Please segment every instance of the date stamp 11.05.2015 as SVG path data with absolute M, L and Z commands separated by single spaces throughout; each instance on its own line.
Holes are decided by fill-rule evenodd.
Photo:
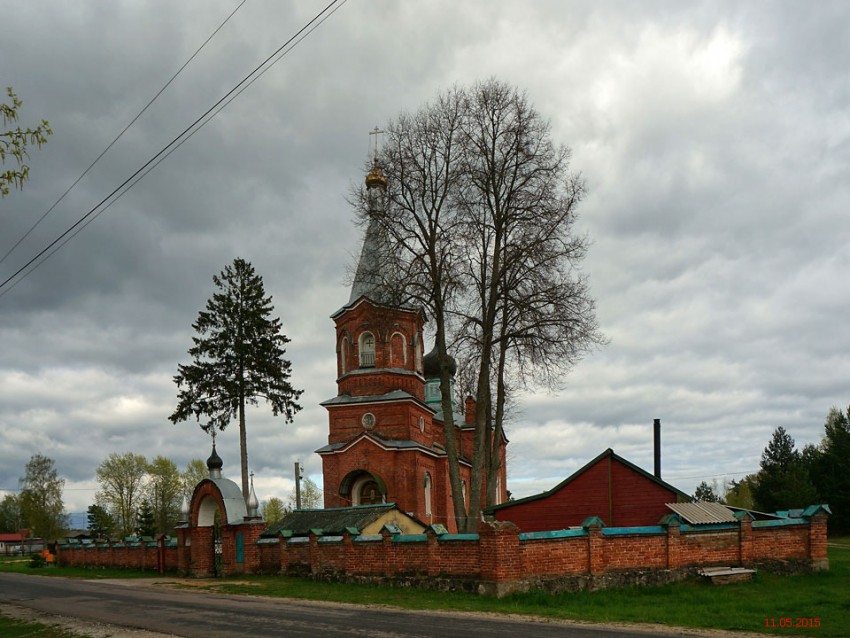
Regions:
M 797 628 L 819 628 L 821 625 L 821 619 L 818 617 L 764 617 L 764 627 L 769 628 L 786 628 L 790 629 Z

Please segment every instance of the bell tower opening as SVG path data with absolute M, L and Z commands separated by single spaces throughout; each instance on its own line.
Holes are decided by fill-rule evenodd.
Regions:
M 360 334 L 358 346 L 359 358 L 359 364 L 361 368 L 371 367 L 375 367 L 375 339 L 373 333 L 366 331 Z

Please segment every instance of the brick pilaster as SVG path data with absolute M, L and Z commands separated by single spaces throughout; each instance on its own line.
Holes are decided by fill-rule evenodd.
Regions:
M 494 522 L 484 522 L 479 525 L 479 551 L 481 587 L 482 592 L 501 597 L 521 588 L 522 571 L 519 544 L 519 530 L 513 523 L 496 521 Z
M 603 574 L 605 569 L 604 546 L 604 539 L 602 531 L 604 524 L 599 518 L 594 516 L 585 520 L 582 525 L 587 530 L 588 536 L 588 572 L 592 575 Z
M 279 537 L 280 573 L 284 575 L 286 574 L 290 563 L 287 541 L 287 537 L 280 535 Z
M 681 566 L 681 528 L 678 518 L 673 518 L 667 525 L 667 569 L 675 569 Z
M 752 519 L 749 514 L 745 513 L 740 517 L 739 540 L 739 561 L 742 566 L 753 564 L 755 556 L 753 531 L 752 526 Z
M 310 568 L 311 574 L 317 574 L 319 571 L 319 557 L 318 536 L 311 532 L 309 536 L 309 548 Z
M 436 576 L 440 574 L 442 570 L 441 565 L 441 547 L 439 543 L 437 534 L 430 525 L 425 532 L 427 539 L 427 574 L 430 576 Z
M 349 531 L 345 531 L 342 536 L 343 554 L 343 566 L 345 574 L 353 574 L 357 563 L 353 541 L 353 536 Z
M 809 527 L 809 556 L 813 569 L 824 570 L 829 569 L 829 561 L 827 553 L 827 515 L 823 510 L 819 510 L 815 515 L 810 518 Z

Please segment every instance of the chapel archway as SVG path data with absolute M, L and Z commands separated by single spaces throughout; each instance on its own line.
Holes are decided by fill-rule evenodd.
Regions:
M 196 576 L 222 576 L 227 570 L 234 571 L 244 564 L 244 536 L 238 527 L 256 518 L 256 500 L 252 484 L 251 495 L 252 511 L 250 515 L 240 487 L 234 482 L 221 476 L 222 462 L 213 445 L 213 451 L 207 462 L 209 477 L 202 480 L 196 485 L 189 505 L 187 533 L 184 537 L 188 555 L 187 571 Z
M 341 483 L 339 492 L 346 500 L 350 500 L 352 506 L 378 504 L 387 502 L 387 489 L 384 480 L 378 475 L 372 472 L 364 470 L 356 470 L 348 474 Z

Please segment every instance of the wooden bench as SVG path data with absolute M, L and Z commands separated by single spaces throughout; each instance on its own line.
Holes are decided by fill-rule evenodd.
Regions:
M 711 581 L 712 584 L 720 585 L 741 582 L 749 582 L 756 570 L 742 567 L 706 567 L 698 570 L 699 575 Z

